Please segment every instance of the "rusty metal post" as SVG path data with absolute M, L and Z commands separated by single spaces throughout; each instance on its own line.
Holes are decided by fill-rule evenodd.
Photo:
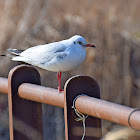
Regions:
M 91 97 L 100 98 L 100 90 L 98 85 L 96 81 L 92 78 L 88 76 L 75 76 L 71 78 L 66 82 L 64 92 L 65 90 L 64 98 L 64 102 L 65 120 L 65 134 L 66 140 L 80 140 L 83 134 L 83 126 L 82 122 L 78 122 L 74 119 L 76 119 L 76 116 L 74 110 L 72 109 L 73 101 L 77 96 L 83 94 L 87 95 Z M 85 136 L 84 140 L 99 140 L 101 137 L 101 119 L 96 118 L 94 117 L 88 116 L 88 117 L 85 122 L 86 126 L 85 131 Z
M 26 65 L 19 65 L 21 66 L 17 66 L 10 71 L 8 78 L 8 93 L 9 113 L 9 122 L 10 136 L 10 140 L 41 140 L 43 139 L 42 128 L 42 110 L 41 103 L 39 103 L 32 101 L 27 100 L 19 97 L 18 92 L 18 87 L 23 83 L 29 83 L 41 85 L 40 76 L 37 70 L 34 68 L 30 66 Z

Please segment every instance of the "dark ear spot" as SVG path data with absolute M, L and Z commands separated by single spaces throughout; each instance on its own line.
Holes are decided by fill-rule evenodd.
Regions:
M 76 44 L 76 42 L 72 42 L 75 44 Z
M 81 45 L 82 45 L 82 42 L 79 41 L 78 43 Z

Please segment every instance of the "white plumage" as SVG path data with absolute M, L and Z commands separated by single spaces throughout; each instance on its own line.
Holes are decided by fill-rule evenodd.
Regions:
M 49 44 L 32 47 L 24 51 L 22 51 L 15 49 L 8 49 L 9 52 L 13 55 L 12 58 L 13 61 L 21 61 L 47 70 L 56 72 L 60 73 L 58 72 L 68 71 L 73 69 L 81 64 L 84 60 L 86 56 L 86 47 L 95 47 L 94 45 L 88 44 L 86 42 L 84 38 L 78 35 L 75 35 L 69 39 L 58 42 L 51 43 Z M 61 78 L 61 73 L 60 76 L 57 76 L 58 79 Z M 60 92 L 61 92 L 61 88 L 59 86 L 59 91 Z M 60 86 L 61 82 L 61 79 L 59 85 Z

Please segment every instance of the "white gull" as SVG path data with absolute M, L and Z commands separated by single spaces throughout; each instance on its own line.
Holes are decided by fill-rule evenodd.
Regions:
M 40 45 L 29 48 L 28 49 L 24 51 L 22 50 L 12 49 L 8 49 L 8 50 L 12 55 L 12 60 L 15 61 L 21 61 L 32 65 L 37 66 L 43 69 L 51 71 L 57 72 L 57 77 L 59 85 L 58 87 L 58 91 L 59 93 L 64 90 L 61 89 L 61 73 L 64 71 L 68 71 L 73 69 L 80 65 L 84 60 L 86 56 L 86 47 L 94 47 L 96 46 L 87 43 L 83 37 L 79 35 L 75 35 L 69 39 L 61 41 L 48 44 L 44 45 Z

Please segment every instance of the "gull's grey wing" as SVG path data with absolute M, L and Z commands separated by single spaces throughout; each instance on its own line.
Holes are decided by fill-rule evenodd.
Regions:
M 39 64 L 44 64 L 50 62 L 51 60 L 55 58 L 57 59 L 61 59 L 67 55 L 65 51 L 66 51 L 67 47 L 62 43 L 58 42 L 60 43 L 57 42 L 56 43 L 52 43 L 45 45 L 36 46 L 28 49 L 26 51 L 22 52 L 20 56 L 24 58 L 30 59 L 30 60 Z
M 20 55 L 24 50 L 13 49 L 9 48 L 8 51 L 12 54 L 16 55 Z
M 64 52 L 58 52 L 54 53 L 54 54 L 50 56 L 46 55 L 43 59 L 40 60 L 42 61 L 38 61 L 38 64 L 44 64 L 51 63 L 53 59 L 59 59 L 60 60 L 64 58 L 67 54 Z M 47 61 L 46 62 L 46 60 L 47 60 Z

